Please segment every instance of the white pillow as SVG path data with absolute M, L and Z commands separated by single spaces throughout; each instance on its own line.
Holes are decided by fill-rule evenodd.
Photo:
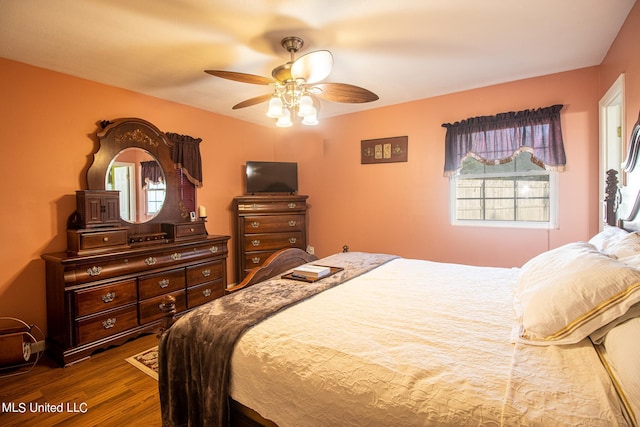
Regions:
M 605 251 L 612 245 L 616 243 L 630 233 L 621 228 L 607 225 L 605 225 L 602 231 L 597 234 L 590 239 L 589 243 L 593 244 L 600 251 Z
M 571 344 L 579 342 L 593 332 L 627 312 L 630 307 L 640 301 L 640 270 L 632 268 L 600 252 L 591 244 L 577 241 L 539 255 L 526 263 L 519 271 L 515 298 L 516 310 L 519 314 L 519 340 L 526 343 L 540 345 Z
M 616 378 L 622 389 L 623 394 L 627 401 L 635 416 L 636 426 L 640 420 L 640 318 L 634 318 L 617 326 L 608 333 L 604 340 L 604 346 L 606 350 L 606 354 L 605 358 L 609 364 Z
M 593 342 L 598 344 L 602 343 L 607 333 L 618 325 L 628 320 L 633 318 L 640 317 L 640 303 L 631 307 L 626 313 L 614 320 L 608 324 L 600 328 L 589 335 L 589 337 Z M 640 359 L 640 353 L 639 356 Z
M 636 232 L 627 234 L 625 237 L 612 244 L 602 251 L 607 254 L 619 258 L 628 258 L 640 254 L 640 235 Z

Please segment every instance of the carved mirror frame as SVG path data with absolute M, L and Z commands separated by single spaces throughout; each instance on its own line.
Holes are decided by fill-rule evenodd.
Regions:
M 163 132 L 149 122 L 138 118 L 123 118 L 112 121 L 105 121 L 101 123 L 102 129 L 96 133 L 100 143 L 99 149 L 93 156 L 93 162 L 87 172 L 87 182 L 89 190 L 104 190 L 106 186 L 106 176 L 112 160 L 123 150 L 129 148 L 140 148 L 149 152 L 159 163 L 165 176 L 166 188 L 165 201 L 159 213 L 149 221 L 142 223 L 131 223 L 123 221 L 130 229 L 130 234 L 134 235 L 158 232 L 161 228 L 161 223 L 173 223 L 189 221 L 189 212 L 180 196 L 176 166 L 171 157 L 172 143 Z

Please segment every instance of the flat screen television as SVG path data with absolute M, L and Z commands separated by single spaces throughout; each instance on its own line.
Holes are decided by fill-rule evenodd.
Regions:
M 297 167 L 297 163 L 293 162 L 278 162 L 246 161 L 246 191 L 248 194 L 263 193 L 294 193 L 298 191 Z

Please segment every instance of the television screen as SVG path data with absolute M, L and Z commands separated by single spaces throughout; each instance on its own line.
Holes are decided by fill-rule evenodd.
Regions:
M 297 172 L 297 163 L 291 162 L 272 162 L 246 161 L 246 190 L 248 194 L 261 193 L 294 193 L 298 191 Z

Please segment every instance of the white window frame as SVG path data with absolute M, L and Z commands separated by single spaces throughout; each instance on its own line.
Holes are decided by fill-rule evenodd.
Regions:
M 540 171 L 513 172 L 497 173 L 454 175 L 449 178 L 450 223 L 455 226 L 493 227 L 510 228 L 554 229 L 558 228 L 558 172 L 542 170 Z M 457 181 L 459 177 L 470 178 L 483 178 L 513 176 L 531 176 L 534 175 L 549 175 L 549 221 L 542 222 L 536 221 L 507 221 L 485 220 L 461 220 L 456 218 L 457 208 Z

